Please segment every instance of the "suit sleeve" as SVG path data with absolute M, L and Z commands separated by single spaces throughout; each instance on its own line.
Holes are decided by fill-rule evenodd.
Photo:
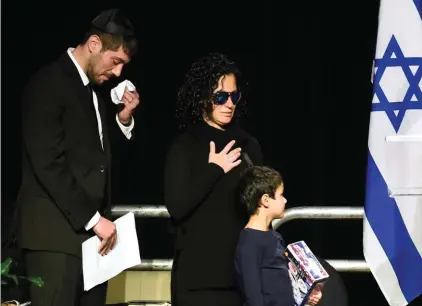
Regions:
M 164 180 L 165 188 L 165 203 L 170 215 L 175 222 L 180 222 L 192 212 L 207 196 L 213 189 L 219 180 L 224 174 L 223 168 L 213 163 L 208 163 L 208 159 L 204 161 L 204 165 L 201 171 L 192 171 L 193 165 L 190 164 L 186 153 L 186 149 L 183 145 L 176 143 L 171 146 L 168 152 L 166 160 Z
M 116 105 L 112 102 L 109 96 L 105 90 L 100 88 L 98 91 L 97 96 L 101 97 L 103 103 L 105 107 L 106 116 L 106 120 L 109 136 L 110 144 L 115 148 L 124 148 L 124 150 L 131 147 L 131 143 L 135 140 L 135 125 L 136 109 L 133 115 L 131 122 L 129 126 L 125 126 L 119 121 L 118 116 L 119 112 L 123 109 L 123 104 Z
M 22 127 L 24 151 L 27 155 L 36 176 L 40 183 L 62 212 L 68 221 L 75 230 L 79 230 L 83 228 L 96 213 L 99 203 L 95 202 L 77 182 L 70 169 L 66 156 L 64 147 L 65 141 L 65 135 L 62 122 L 62 115 L 64 110 L 56 90 L 52 88 L 52 84 L 47 85 L 47 80 L 42 80 L 42 82 L 33 82 L 27 88 L 23 96 L 22 113 Z
M 133 116 L 132 117 L 129 125 L 127 126 L 123 125 L 120 121 L 119 118 L 119 114 L 117 112 L 116 117 L 116 122 L 121 131 L 128 140 L 130 140 L 132 137 L 132 133 L 135 123 Z

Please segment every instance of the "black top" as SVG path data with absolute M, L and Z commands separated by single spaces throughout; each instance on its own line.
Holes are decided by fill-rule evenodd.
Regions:
M 180 254 L 177 259 L 178 270 L 182 278 L 181 285 L 188 288 L 226 287 L 235 285 L 233 258 L 238 236 L 247 221 L 246 208 L 236 204 L 235 197 L 235 189 L 241 173 L 247 167 L 247 163 L 243 156 L 241 164 L 225 174 L 221 167 L 213 163 L 208 163 L 210 142 L 214 140 L 216 147 L 216 152 L 220 152 L 232 139 L 237 140 L 233 149 L 240 146 L 254 164 L 262 165 L 262 156 L 260 147 L 257 141 L 236 125 L 231 126 L 224 131 L 212 127 L 202 121 L 186 129 L 186 132 L 176 138 L 168 151 L 165 172 L 165 203 L 170 214 L 171 219 L 177 230 L 176 249 Z
M 241 233 L 239 239 L 235 257 L 236 278 L 243 297 L 245 306 L 265 306 L 269 305 L 276 306 L 294 306 L 293 290 L 288 272 L 287 260 L 284 255 L 285 247 L 284 242 L 280 234 L 272 230 L 266 231 L 245 228 Z

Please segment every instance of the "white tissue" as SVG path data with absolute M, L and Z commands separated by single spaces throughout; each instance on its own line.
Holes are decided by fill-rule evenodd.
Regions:
M 116 104 L 123 103 L 122 99 L 123 97 L 124 92 L 126 88 L 130 91 L 132 92 L 136 90 L 135 86 L 134 85 L 131 81 L 127 80 L 123 81 L 114 88 L 111 91 L 111 100 Z

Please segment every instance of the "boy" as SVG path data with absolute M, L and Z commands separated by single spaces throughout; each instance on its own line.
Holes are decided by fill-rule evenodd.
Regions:
M 241 233 L 238 242 L 235 258 L 235 265 L 237 281 L 244 301 L 244 306 L 264 306 L 268 305 L 281 306 L 294 306 L 293 291 L 290 278 L 288 273 L 287 260 L 284 256 L 285 247 L 284 242 L 280 234 L 270 228 L 271 220 L 283 217 L 286 200 L 283 195 L 284 185 L 280 174 L 271 168 L 254 166 L 246 170 L 239 182 L 238 190 L 241 204 L 246 206 L 249 216 L 249 221 Z M 308 299 L 310 306 L 318 303 L 321 297 L 321 292 L 315 290 Z

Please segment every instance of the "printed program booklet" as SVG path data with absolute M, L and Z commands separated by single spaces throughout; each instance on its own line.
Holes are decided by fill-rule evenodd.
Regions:
M 312 291 L 318 285 L 320 290 L 327 279 L 328 279 L 329 275 L 317 259 L 304 241 L 299 241 L 294 243 L 289 244 L 286 249 L 285 254 L 288 260 L 288 267 L 289 273 L 292 283 L 294 299 L 297 306 L 302 306 L 306 305 L 307 300 Z

